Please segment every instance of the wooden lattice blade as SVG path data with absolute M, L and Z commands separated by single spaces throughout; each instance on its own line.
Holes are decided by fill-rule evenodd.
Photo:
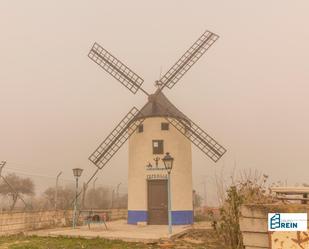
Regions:
M 94 152 L 90 155 L 89 160 L 96 165 L 100 169 L 104 167 L 107 163 L 115 154 L 122 146 L 144 120 L 141 116 L 140 111 L 135 107 L 133 107 L 115 128 L 99 146 Z M 137 119 L 136 117 L 140 117 Z
M 211 159 L 215 162 L 216 162 L 225 154 L 226 150 L 223 146 L 220 145 L 217 141 L 204 131 L 191 120 L 188 118 L 185 120 L 178 119 L 174 117 L 167 117 L 168 122 L 171 124 L 186 137 L 196 146 Z
M 89 53 L 88 57 L 116 79 L 134 94 L 139 90 L 144 80 L 140 76 L 135 73 L 118 59 L 97 43 L 94 44 Z
M 158 82 L 161 89 L 167 86 L 170 90 L 184 75 L 201 57 L 213 44 L 219 37 L 219 36 L 209 31 L 204 32 L 199 38 L 184 54 L 167 72 Z

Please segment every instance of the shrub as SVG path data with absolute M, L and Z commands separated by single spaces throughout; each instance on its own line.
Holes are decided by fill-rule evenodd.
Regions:
M 254 204 L 269 203 L 273 202 L 273 200 L 269 193 L 268 189 L 266 187 L 266 183 L 269 176 L 255 173 L 253 177 L 251 174 L 240 174 L 239 180 L 233 182 L 233 184 L 227 188 L 223 203 L 220 209 L 220 216 L 219 221 L 215 224 L 215 228 L 218 234 L 224 241 L 227 246 L 232 249 L 244 249 L 243 242 L 239 224 L 240 215 L 240 211 L 241 205 L 246 204 Z

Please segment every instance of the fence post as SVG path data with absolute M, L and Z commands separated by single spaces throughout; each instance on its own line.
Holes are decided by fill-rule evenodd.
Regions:
M 2 170 L 6 163 L 6 161 L 2 161 L 0 164 L 0 179 L 2 177 L 1 172 L 2 174 Z
M 55 210 L 57 210 L 57 206 L 58 192 L 58 182 L 59 178 L 62 173 L 62 172 L 63 171 L 59 172 L 56 179 L 55 194 L 55 203 L 54 204 Z

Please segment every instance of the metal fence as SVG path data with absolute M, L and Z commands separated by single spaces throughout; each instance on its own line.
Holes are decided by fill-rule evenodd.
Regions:
M 73 178 L 69 179 L 60 174 L 56 174 L 53 176 L 42 173 L 28 172 L 13 164 L 14 165 L 6 165 L 1 172 L 0 183 L 0 212 L 7 211 L 44 210 L 71 209 L 75 198 L 75 182 Z M 88 186 L 81 181 L 80 180 L 79 189 L 81 193 L 78 198 L 79 207 L 89 209 L 126 208 L 126 202 L 127 191 L 125 186 L 120 184 L 113 186 L 100 184 L 95 178 Z M 27 192 L 27 188 L 29 188 L 29 183 L 22 183 L 27 178 L 33 185 L 33 189 Z M 14 194 L 17 199 L 15 205 L 13 205 L 14 201 Z
M 53 210 L 51 211 L 38 211 L 16 212 L 0 212 L 0 236 L 5 235 L 16 234 L 22 232 L 43 229 L 71 226 L 72 222 L 73 210 Z M 110 214 L 110 220 L 125 219 L 127 214 L 127 210 L 123 209 L 113 209 L 109 210 L 95 210 L 98 212 L 108 211 Z M 79 222 L 82 226 L 83 222 L 82 218 L 84 217 L 80 216 Z

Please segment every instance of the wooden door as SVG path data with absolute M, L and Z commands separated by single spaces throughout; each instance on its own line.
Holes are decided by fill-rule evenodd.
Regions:
M 148 224 L 159 225 L 168 224 L 168 199 L 167 184 L 167 180 L 148 180 Z

